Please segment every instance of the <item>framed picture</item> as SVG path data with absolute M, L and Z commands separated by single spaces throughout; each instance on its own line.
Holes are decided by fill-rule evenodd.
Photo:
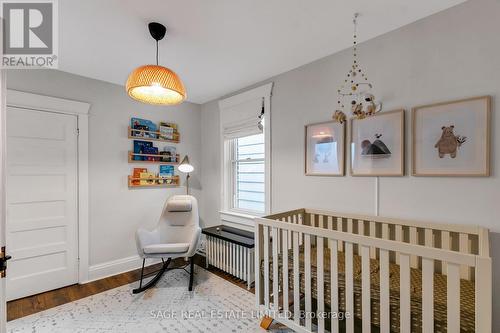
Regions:
M 362 119 L 352 119 L 350 123 L 350 150 L 351 154 L 350 165 L 350 172 L 352 176 L 404 176 L 404 118 L 405 110 L 398 110 L 378 113 L 372 116 Z
M 313 176 L 344 176 L 345 144 L 345 124 L 333 121 L 327 122 L 305 125 L 305 174 Z
M 491 100 L 490 96 L 482 96 L 455 101 L 416 107 L 412 111 L 412 146 L 413 150 L 412 157 L 412 175 L 417 176 L 489 176 L 490 170 L 490 134 Z

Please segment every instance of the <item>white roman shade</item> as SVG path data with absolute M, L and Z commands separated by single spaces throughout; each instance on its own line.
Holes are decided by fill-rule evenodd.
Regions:
M 221 126 L 222 134 L 225 140 L 262 133 L 258 126 L 259 122 L 259 117 L 263 109 L 264 97 L 258 97 L 256 98 L 252 98 L 248 100 L 239 101 L 235 104 L 225 104 L 221 101 Z

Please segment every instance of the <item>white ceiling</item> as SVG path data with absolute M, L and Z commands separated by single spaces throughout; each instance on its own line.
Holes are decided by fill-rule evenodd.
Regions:
M 59 0 L 60 35 L 59 50 L 60 58 L 59 68 L 64 71 L 123 85 L 132 69 L 140 65 L 154 62 L 155 46 L 147 28 L 147 22 L 156 21 L 167 25 L 167 38 L 160 42 L 160 64 L 170 68 L 180 75 L 186 87 L 189 102 L 203 103 L 349 47 L 352 42 L 352 14 L 359 11 L 359 40 L 364 41 L 465 1 L 463 0 L 424 0 L 412 1 L 388 0 L 171 0 Z

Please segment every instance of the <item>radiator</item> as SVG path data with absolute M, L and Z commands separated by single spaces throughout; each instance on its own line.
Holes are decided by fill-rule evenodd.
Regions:
M 250 289 L 251 285 L 255 280 L 254 248 L 250 248 L 207 235 L 206 236 L 206 245 L 205 249 L 206 253 L 206 265 L 207 269 L 211 265 L 247 283 L 247 289 Z

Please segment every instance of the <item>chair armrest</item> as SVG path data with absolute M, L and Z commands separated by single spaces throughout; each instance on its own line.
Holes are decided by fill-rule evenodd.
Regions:
M 143 250 L 146 246 L 160 243 L 160 236 L 157 230 L 150 231 L 142 228 L 139 228 L 136 232 L 136 243 L 138 252 L 142 257 L 144 254 Z
M 189 257 L 193 256 L 195 253 L 196 252 L 199 241 L 201 234 L 201 228 L 197 227 L 194 231 L 192 237 L 190 241 L 190 245 L 186 256 Z

